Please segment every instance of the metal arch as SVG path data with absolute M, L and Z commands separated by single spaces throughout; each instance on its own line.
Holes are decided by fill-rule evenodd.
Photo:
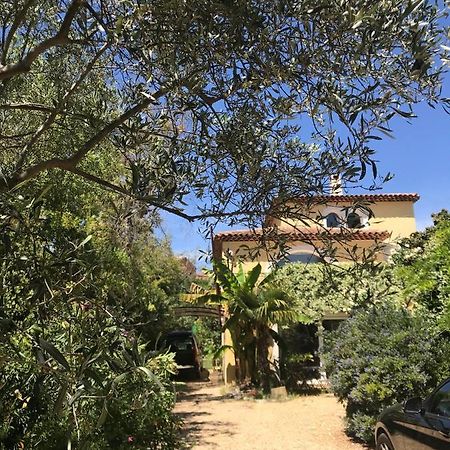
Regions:
M 211 317 L 216 318 L 220 320 L 223 316 L 223 312 L 222 308 L 218 307 L 194 306 L 188 306 L 186 307 L 178 307 L 174 308 L 174 312 L 176 317 L 188 316 L 207 317 Z

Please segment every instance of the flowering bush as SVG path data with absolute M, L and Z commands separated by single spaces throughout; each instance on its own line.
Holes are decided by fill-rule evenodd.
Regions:
M 330 379 L 332 389 L 335 394 L 346 406 L 347 429 L 349 434 L 368 442 L 372 440 L 374 427 L 377 417 L 384 408 L 411 397 L 424 395 L 450 373 L 450 342 L 440 335 L 437 321 L 430 314 L 418 311 L 414 314 L 406 309 L 388 303 L 359 311 L 353 317 L 346 321 L 335 331 L 325 335 L 325 367 Z
M 320 321 L 324 314 L 350 312 L 356 308 L 385 302 L 386 298 L 399 299 L 400 284 L 391 265 L 379 266 L 343 263 L 332 265 L 292 263 L 278 269 L 272 283 L 289 295 L 294 302 L 298 311 L 312 322 Z

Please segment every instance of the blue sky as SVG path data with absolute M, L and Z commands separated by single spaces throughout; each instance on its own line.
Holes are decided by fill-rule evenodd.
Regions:
M 395 176 L 393 180 L 386 184 L 383 190 L 387 192 L 418 192 L 422 198 L 415 204 L 415 212 L 418 229 L 422 229 L 431 224 L 431 214 L 445 208 L 450 209 L 450 117 L 441 109 L 434 110 L 426 105 L 421 105 L 416 111 L 418 117 L 409 124 L 405 121 L 398 120 L 393 126 L 395 139 L 388 138 L 378 142 L 375 148 L 378 152 L 377 156 L 381 170 L 393 172 Z
M 431 224 L 431 214 L 445 208 L 450 209 L 450 117 L 441 109 L 434 110 L 425 104 L 417 107 L 415 111 L 418 116 L 409 123 L 404 119 L 399 118 L 390 124 L 394 132 L 395 140 L 384 136 L 382 141 L 377 141 L 372 145 L 377 151 L 378 166 L 381 173 L 391 172 L 395 175 L 393 179 L 384 185 L 383 192 L 418 192 L 422 198 L 415 204 L 415 212 L 418 229 L 422 229 Z M 168 215 L 163 215 L 163 229 L 172 242 L 172 248 L 176 254 L 183 254 L 192 258 L 197 258 L 200 250 L 208 250 L 209 242 L 203 239 L 198 229 L 199 225 L 189 223 L 179 218 Z M 201 261 L 197 266 L 202 267 Z

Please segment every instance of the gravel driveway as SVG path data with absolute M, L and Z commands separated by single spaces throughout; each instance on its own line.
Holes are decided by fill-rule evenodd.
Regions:
M 198 450 L 208 449 L 221 450 L 229 449 L 252 450 L 296 449 L 309 450 L 361 450 L 366 448 L 361 445 L 353 442 L 344 434 L 342 420 L 344 412 L 342 407 L 331 394 L 297 397 L 283 401 L 263 400 L 237 400 L 225 395 L 223 386 L 213 382 L 193 382 L 188 384 L 187 391 L 180 394 L 175 411 L 184 421 L 183 434 L 187 448 Z

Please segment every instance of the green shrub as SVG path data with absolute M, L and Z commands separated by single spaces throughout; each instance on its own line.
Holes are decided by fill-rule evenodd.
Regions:
M 178 423 L 171 411 L 174 405 L 175 397 L 174 393 L 169 382 L 163 383 L 157 375 L 152 371 L 146 373 L 141 370 L 134 370 L 117 383 L 115 395 L 107 407 L 108 417 L 102 430 L 105 441 L 109 444 L 105 448 L 123 449 L 144 448 L 171 450 L 177 448 L 177 439 Z M 148 366 L 156 368 L 166 356 L 160 355 L 152 360 Z
M 156 247 L 146 246 L 139 250 L 150 238 L 124 248 L 102 245 L 101 241 L 110 242 L 108 232 L 99 230 L 93 235 L 76 220 L 68 220 L 69 214 L 63 213 L 65 219 L 49 221 L 49 215 L 56 214 L 41 198 L 2 195 L 0 199 L 0 274 L 2 281 L 0 304 L 0 450 L 16 450 L 22 448 L 41 450 L 57 450 L 70 447 L 77 450 L 130 449 L 136 448 L 174 449 L 177 423 L 172 414 L 174 395 L 169 377 L 176 370 L 172 355 L 155 355 L 147 351 L 150 339 L 165 322 L 165 312 L 169 313 L 170 299 L 176 292 L 175 277 L 161 275 L 169 273 L 170 257 L 165 265 L 155 262 L 152 268 L 147 263 L 160 257 Z
M 393 257 L 396 267 L 397 276 L 404 281 L 403 296 L 408 302 L 421 305 L 436 315 L 441 316 L 440 321 L 443 329 L 450 331 L 450 212 L 443 210 L 438 213 L 432 215 L 433 225 L 423 231 L 417 232 L 399 242 L 399 250 Z
M 353 309 L 374 304 L 385 303 L 386 299 L 398 300 L 401 283 L 391 265 L 363 264 L 356 264 L 342 263 L 329 265 L 317 264 L 289 263 L 278 269 L 273 279 L 274 284 L 289 295 L 298 310 L 305 318 L 309 318 L 310 323 L 320 321 L 325 314 L 342 313 L 350 313 Z
M 70 440 L 73 449 L 98 450 L 107 448 L 126 449 L 140 448 L 177 449 L 176 437 L 179 423 L 172 413 L 175 397 L 170 376 L 176 370 L 172 354 L 133 356 L 124 339 L 111 358 L 103 352 L 92 355 L 88 360 L 96 362 L 90 365 L 85 359 L 82 365 L 67 371 L 60 370 L 50 360 L 44 371 L 27 356 L 23 363 L 11 363 L 2 367 L 0 394 L 1 405 L 0 450 L 6 450 L 24 448 L 50 450 L 66 448 Z M 28 351 L 23 344 L 21 349 L 23 356 Z M 111 362 L 115 369 L 108 366 L 107 361 Z M 0 351 L 6 350 L 1 345 Z
M 373 439 L 373 431 L 377 416 L 384 408 L 414 396 L 423 396 L 449 373 L 450 365 L 450 342 L 439 335 L 437 322 L 428 314 L 418 311 L 414 314 L 405 309 L 400 309 L 389 303 L 358 312 L 335 331 L 325 335 L 325 349 L 324 353 L 325 367 L 329 376 L 333 392 L 346 406 L 347 431 L 350 435 L 368 442 Z

